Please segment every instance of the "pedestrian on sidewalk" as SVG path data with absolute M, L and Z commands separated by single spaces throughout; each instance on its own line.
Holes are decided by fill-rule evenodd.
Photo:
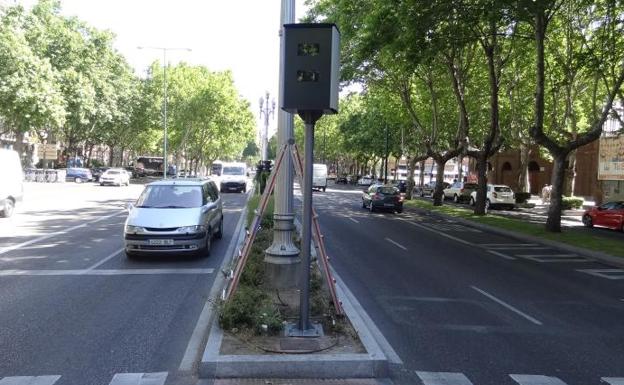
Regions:
M 543 204 L 547 204 L 550 203 L 552 186 L 548 184 L 545 184 L 541 192 L 541 197 Z

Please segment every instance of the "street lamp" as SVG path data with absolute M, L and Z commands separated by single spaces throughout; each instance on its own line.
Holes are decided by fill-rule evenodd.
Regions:
M 260 97 L 259 101 L 260 109 L 260 115 L 261 119 L 264 115 L 264 125 L 263 130 L 261 136 L 261 151 L 262 161 L 268 160 L 268 132 L 269 118 L 274 115 L 275 111 L 275 107 L 276 103 L 274 98 L 272 101 L 270 106 L 269 103 L 269 93 L 270 92 L 266 91 L 265 97 Z
M 166 72 L 167 64 L 166 59 L 167 51 L 185 51 L 189 52 L 193 51 L 189 48 L 165 47 L 143 46 L 138 46 L 137 49 L 146 49 L 161 50 L 163 53 L 163 62 L 164 102 L 163 100 L 164 108 L 163 106 L 164 111 L 163 115 L 164 125 L 164 132 L 163 147 L 164 151 L 163 162 L 163 179 L 166 179 L 167 175 L 167 170 L 168 166 L 167 161 L 167 146 L 168 142 L 167 125 L 167 79 Z

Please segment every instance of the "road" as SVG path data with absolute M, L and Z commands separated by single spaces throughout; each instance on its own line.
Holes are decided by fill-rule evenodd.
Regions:
M 195 332 L 201 313 L 206 305 L 210 289 L 231 241 L 248 195 L 242 194 L 224 194 L 224 238 L 214 243 L 210 257 L 144 257 L 128 261 L 123 252 L 123 225 L 126 213 L 123 209 L 125 202 L 135 200 L 142 189 L 141 184 L 124 187 L 102 187 L 92 184 L 33 184 L 26 184 L 26 199 L 13 218 L 0 220 L 0 362 L 0 385 L 100 385 L 153 384 L 182 385 L 195 383 L 192 366 L 198 357 L 197 337 L 202 338 L 204 334 Z
M 455 385 L 573 385 L 624 384 L 624 271 L 571 253 L 536 244 L 528 244 L 467 227 L 455 222 L 406 210 L 404 214 L 371 213 L 361 208 L 361 190 L 335 186 L 324 193 L 315 193 L 314 197 L 330 257 L 338 274 L 355 295 L 404 363 L 396 366 L 391 375 L 396 384 Z

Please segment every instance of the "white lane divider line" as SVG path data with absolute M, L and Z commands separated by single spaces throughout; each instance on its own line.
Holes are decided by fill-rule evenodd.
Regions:
M 425 230 L 433 232 L 439 235 L 453 240 L 467 245 L 474 246 L 474 244 L 457 237 L 438 231 L 427 226 L 423 225 L 410 221 L 409 220 L 400 218 L 399 220 L 401 220 L 406 222 L 412 225 L 420 228 Z
M 5 377 L 2 379 L 0 379 L 0 385 L 52 385 L 62 377 L 59 375 L 45 375 L 43 376 L 23 376 Z
M 404 250 L 407 251 L 408 249 L 406 247 L 391 239 L 386 237 L 385 240 Z
M 416 373 L 423 383 L 425 385 L 474 385 L 465 375 L 461 373 L 445 372 L 425 372 L 417 371 Z
M 168 372 L 157 372 L 155 373 L 119 373 L 115 375 L 109 385 L 164 385 L 167 377 Z
M 348 219 L 357 224 L 361 223 L 357 220 L 353 218 L 349 217 Z
M 517 254 L 514 256 L 521 258 L 531 260 L 535 262 L 542 263 L 572 263 L 574 262 L 581 263 L 593 261 L 593 259 L 587 258 L 574 254 Z
M 105 263 L 109 260 L 113 258 L 123 251 L 124 251 L 125 248 L 123 247 L 115 251 L 103 259 L 91 266 L 86 269 L 87 270 L 93 270 L 98 267 Z
M 611 385 L 624 385 L 624 377 L 617 377 L 619 378 L 613 377 L 602 377 L 601 380 L 602 381 L 607 383 Z
M 510 377 L 516 382 L 521 385 L 567 385 L 563 381 L 556 377 L 551 377 L 540 375 L 511 374 L 510 373 Z
M 519 247 L 533 247 L 540 246 L 540 245 L 532 243 L 512 243 L 502 244 L 490 243 L 488 244 L 480 244 L 478 245 L 483 247 L 490 248 L 494 248 Z
M 487 250 L 488 252 L 492 254 L 508 260 L 516 260 L 516 258 L 499 252 L 492 250 Z
M 152 269 L 100 269 L 86 270 L 82 269 L 68 270 L 0 270 L 0 276 L 104 276 L 127 275 L 171 275 L 212 274 L 215 270 L 211 268 L 192 268 L 170 269 L 157 269 Z
M 86 227 L 88 225 L 99 222 L 106 219 L 116 216 L 126 211 L 127 210 L 122 210 L 112 214 L 101 217 L 92 221 L 86 222 L 76 226 L 71 227 L 67 229 L 51 233 L 22 243 L 10 246 L 0 249 L 0 255 L 38 242 L 51 238 L 55 236 L 65 234 L 80 228 Z
M 576 271 L 588 274 L 602 278 L 613 280 L 617 280 L 624 279 L 624 269 L 577 269 Z
M 471 288 L 497 303 L 511 311 L 519 315 L 533 323 L 537 325 L 542 325 L 542 322 L 531 316 L 525 313 L 511 305 L 501 300 L 489 293 L 475 286 L 471 286 Z

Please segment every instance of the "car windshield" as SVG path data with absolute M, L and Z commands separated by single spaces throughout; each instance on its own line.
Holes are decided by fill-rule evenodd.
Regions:
M 378 190 L 379 193 L 386 195 L 394 195 L 398 194 L 399 190 L 397 188 L 393 187 L 380 187 Z
M 120 171 L 106 171 L 106 174 L 109 175 L 116 175 L 120 174 Z
M 223 167 L 222 174 L 225 175 L 245 175 L 245 168 L 243 167 L 229 166 L 225 166 L 227 167 Z
M 154 185 L 147 186 L 137 201 L 137 207 L 142 208 L 192 208 L 202 206 L 202 194 L 200 186 L 170 185 Z
M 494 191 L 499 192 L 512 192 L 512 191 L 509 187 L 503 186 L 495 186 L 494 189 Z

